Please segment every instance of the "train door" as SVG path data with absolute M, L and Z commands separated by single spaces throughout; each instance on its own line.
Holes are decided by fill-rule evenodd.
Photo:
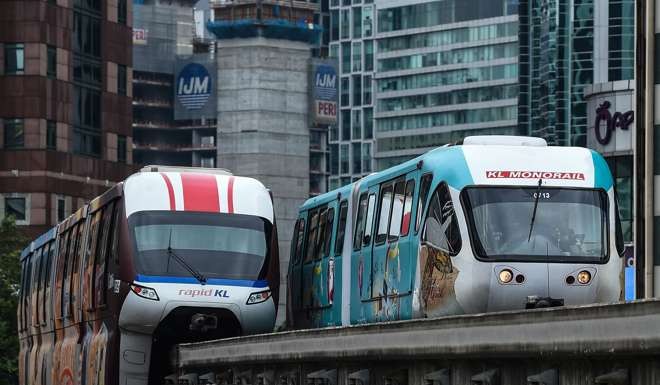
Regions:
M 313 285 L 314 263 L 314 251 L 318 231 L 320 212 L 320 208 L 316 208 L 308 210 L 308 223 L 305 237 L 302 266 L 302 308 L 306 310 L 313 308 Z
M 381 189 L 381 195 L 378 201 L 378 214 L 372 256 L 372 298 L 388 297 L 396 294 L 400 272 L 400 267 L 394 267 L 390 260 L 398 260 L 398 253 L 397 244 L 405 191 L 405 178 L 399 178 L 393 181 L 383 183 Z
M 378 198 L 379 185 L 369 187 L 367 191 L 363 192 L 360 196 L 358 203 L 358 213 L 356 221 L 355 232 L 353 240 L 353 260 L 357 261 L 358 287 L 361 300 L 370 300 L 372 297 L 372 249 L 374 228 L 373 221 L 375 216 L 377 196 Z
M 337 200 L 332 200 L 328 205 L 321 217 L 322 222 L 319 233 L 318 252 L 317 254 L 320 258 L 319 265 L 321 274 L 315 274 L 316 279 L 318 279 L 319 294 L 318 301 L 318 306 L 325 308 L 332 305 L 334 298 L 334 290 L 335 260 L 330 251 L 330 247 L 333 233 L 333 229 L 337 208 Z M 328 325 L 334 323 L 329 314 L 327 319 L 324 315 L 323 325 Z
M 302 254 L 304 241 L 306 218 L 306 212 L 300 213 L 300 215 L 294 227 L 293 237 L 291 245 L 290 264 L 287 289 L 288 293 L 287 299 L 288 303 L 287 307 L 289 311 L 287 314 L 289 327 L 297 327 L 302 307 Z
M 393 208 L 393 215 L 392 223 L 390 227 L 391 233 L 397 235 L 396 246 L 390 252 L 388 259 L 388 272 L 396 270 L 398 277 L 397 294 L 404 295 L 411 293 L 412 291 L 413 274 L 414 270 L 413 265 L 417 255 L 414 238 L 411 230 L 412 210 L 412 204 L 416 182 L 414 178 L 417 171 L 410 174 L 408 179 L 406 179 L 403 197 L 401 207 L 397 207 Z M 394 221 L 398 216 L 401 220 Z

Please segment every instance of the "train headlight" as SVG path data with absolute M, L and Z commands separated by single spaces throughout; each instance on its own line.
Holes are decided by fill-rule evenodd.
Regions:
M 131 284 L 131 290 L 137 295 L 143 298 L 151 300 L 159 301 L 159 297 L 154 289 L 134 284 Z
M 580 271 L 577 276 L 577 279 L 580 284 L 588 284 L 591 280 L 591 273 L 585 270 L 581 271 Z
M 250 294 L 246 303 L 247 305 L 260 303 L 265 301 L 270 298 L 271 294 L 271 290 L 267 290 L 263 291 Z
M 506 284 L 512 281 L 513 277 L 513 272 L 508 269 L 504 269 L 499 272 L 498 278 L 499 277 L 500 282 Z

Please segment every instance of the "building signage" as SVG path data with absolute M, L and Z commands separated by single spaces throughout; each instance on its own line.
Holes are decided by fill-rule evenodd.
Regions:
M 616 128 L 619 128 L 627 131 L 634 120 L 634 111 L 631 110 L 623 113 L 619 112 L 616 112 L 612 115 L 609 110 L 611 103 L 608 101 L 604 101 L 596 110 L 596 115 L 594 125 L 595 135 L 598 142 L 603 145 L 607 145 L 609 143 Z M 601 127 L 601 123 L 605 123 L 605 127 Z
M 136 45 L 146 45 L 147 43 L 147 37 L 148 31 L 147 29 L 139 28 L 133 28 L 133 44 Z
M 495 170 L 493 171 L 486 171 L 486 178 L 491 179 L 547 179 L 570 180 L 585 180 L 584 173 L 574 172 L 539 171 L 526 171 L 504 170 Z
M 314 123 L 329 124 L 335 124 L 337 121 L 337 107 L 338 85 L 339 82 L 335 63 L 326 61 L 324 62 L 315 62 L 312 66 L 312 115 Z
M 174 85 L 175 111 L 175 120 L 184 120 L 208 118 L 215 118 L 217 112 L 215 102 L 215 69 L 214 62 L 202 57 L 204 55 L 182 60 L 177 60 L 175 71 L 176 76 Z

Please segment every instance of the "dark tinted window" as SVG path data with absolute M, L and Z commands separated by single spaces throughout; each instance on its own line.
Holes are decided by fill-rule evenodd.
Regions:
M 325 240 L 323 256 L 329 256 L 330 252 L 330 247 L 331 243 L 333 226 L 334 216 L 334 208 L 329 208 L 326 217 Z
M 377 230 L 375 242 L 379 243 L 383 242 L 386 238 L 388 229 L 389 221 L 391 210 L 392 194 L 393 186 L 390 184 L 382 188 L 379 207 L 379 218 L 377 226 Z
M 348 204 L 346 200 L 345 200 L 340 203 L 339 216 L 339 220 L 337 230 L 335 245 L 335 254 L 341 254 L 343 247 L 345 232 L 347 213 Z
M 367 193 L 363 193 L 360 197 L 358 206 L 357 221 L 356 219 L 355 232 L 353 242 L 353 250 L 359 250 L 361 246 L 364 237 L 365 225 L 365 219 L 367 212 Z
M 319 211 L 315 210 L 310 213 L 309 227 L 307 231 L 307 235 L 305 244 L 306 250 L 304 261 L 305 263 L 313 259 L 314 248 L 317 236 Z
M 412 210 L 412 199 L 414 191 L 415 180 L 409 180 L 406 185 L 405 198 L 400 234 L 402 236 L 408 235 L 410 229 L 410 225 Z

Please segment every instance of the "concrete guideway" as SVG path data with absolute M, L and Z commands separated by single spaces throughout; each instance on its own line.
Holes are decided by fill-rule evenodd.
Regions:
M 200 374 L 212 379 L 214 384 L 299 385 L 519 385 L 537 384 L 558 385 L 615 384 L 630 385 L 660 385 L 660 300 L 645 300 L 634 302 L 456 316 L 356 326 L 285 332 L 179 345 L 176 353 L 179 379 L 190 384 L 202 384 Z

